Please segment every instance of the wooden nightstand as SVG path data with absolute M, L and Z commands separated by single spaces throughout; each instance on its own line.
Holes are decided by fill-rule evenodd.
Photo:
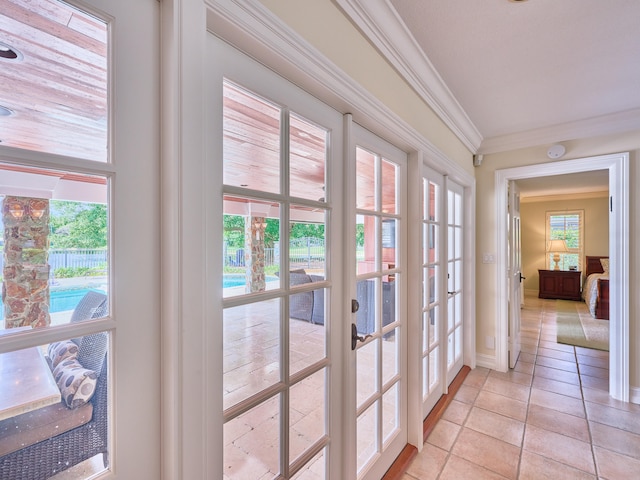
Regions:
M 581 301 L 581 271 L 539 270 L 539 298 L 554 299 L 563 299 Z

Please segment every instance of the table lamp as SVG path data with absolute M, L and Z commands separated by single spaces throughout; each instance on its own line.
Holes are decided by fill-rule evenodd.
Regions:
M 560 260 L 560 253 L 568 253 L 568 251 L 565 240 L 559 239 L 555 239 L 550 242 L 546 252 L 553 253 L 553 259 L 555 263 L 554 270 L 560 270 L 558 263 Z

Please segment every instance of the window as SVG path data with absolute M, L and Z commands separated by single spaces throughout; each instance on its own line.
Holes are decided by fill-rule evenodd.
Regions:
M 0 57 L 0 82 L 7 93 L 1 101 L 10 114 L 4 116 L 0 162 L 0 342 L 0 436 L 4 445 L 0 452 L 0 478 L 46 478 L 93 457 L 97 457 L 72 478 L 84 479 L 110 466 L 109 359 L 113 333 L 110 295 L 111 288 L 110 227 L 111 178 L 115 170 L 109 156 L 108 73 L 109 26 L 106 22 L 71 5 L 58 1 L 33 4 L 9 2 L 0 17 L 7 30 L 6 38 L 16 43 L 6 47 L 19 50 L 15 58 Z M 20 150 L 18 155 L 4 147 Z
M 557 212 L 555 211 L 547 212 L 546 219 L 546 265 L 548 269 L 555 270 L 556 260 L 559 270 L 582 270 L 582 266 L 584 255 L 584 210 L 576 210 L 574 211 Z M 560 242 L 554 242 L 554 240 L 560 240 Z

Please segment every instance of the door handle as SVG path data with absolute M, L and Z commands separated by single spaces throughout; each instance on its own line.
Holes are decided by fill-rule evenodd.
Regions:
M 527 278 L 525 277 L 523 277 L 521 272 L 519 272 L 520 279 L 520 283 L 521 282 Z
M 351 350 L 355 350 L 358 341 L 363 342 L 367 339 L 371 337 L 372 335 L 359 336 L 357 330 L 356 324 L 352 323 L 351 332 L 352 333 L 351 340 Z

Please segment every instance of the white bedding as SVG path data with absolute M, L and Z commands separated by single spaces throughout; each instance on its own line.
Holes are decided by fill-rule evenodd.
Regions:
M 582 296 L 585 302 L 588 307 L 591 314 L 594 318 L 596 316 L 595 311 L 597 299 L 597 293 L 598 279 L 602 278 L 606 279 L 610 278 L 608 274 L 601 273 L 599 274 L 592 274 L 588 276 L 584 287 L 582 292 Z

